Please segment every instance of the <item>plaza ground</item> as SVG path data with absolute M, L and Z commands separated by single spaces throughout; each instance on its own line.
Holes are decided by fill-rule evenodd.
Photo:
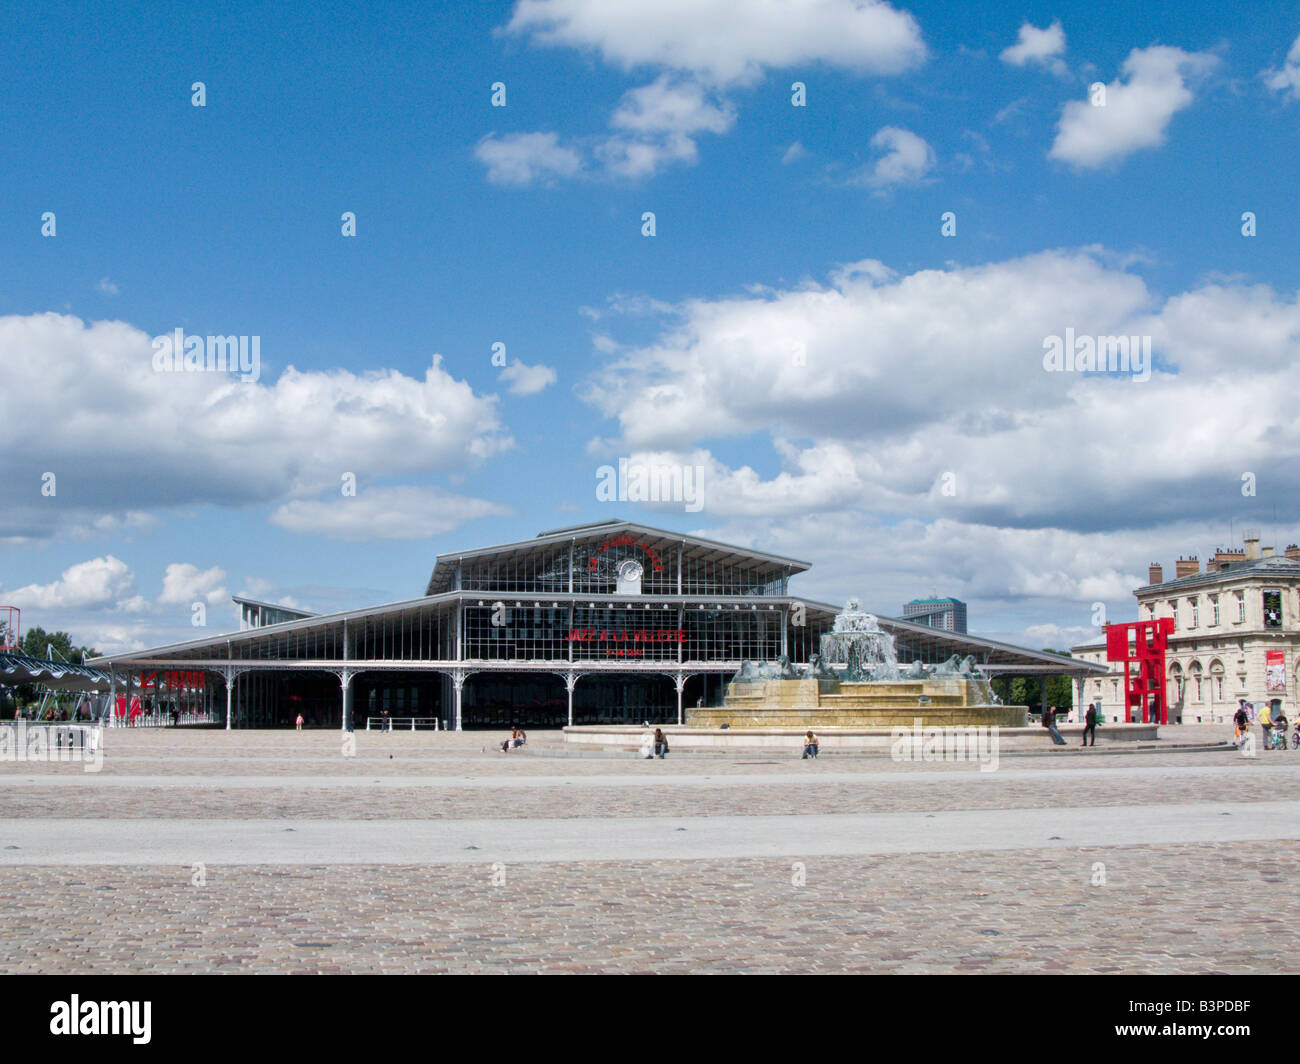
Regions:
M 770 755 L 676 757 L 650 763 L 618 751 L 570 756 L 555 733 L 535 733 L 529 751 L 502 755 L 496 733 L 356 733 L 356 757 L 343 757 L 338 732 L 108 731 L 103 772 L 85 774 L 79 764 L 0 763 L 0 883 L 9 917 L 0 926 L 0 970 L 7 972 L 965 972 L 1294 972 L 1300 969 L 1293 897 L 1300 852 L 1300 752 L 1262 753 L 1252 762 L 1229 750 L 1180 751 L 1171 744 L 1223 739 L 1224 729 L 1167 728 L 1159 751 L 1060 750 L 1004 755 L 993 773 L 972 764 L 896 763 L 882 755 L 806 761 Z

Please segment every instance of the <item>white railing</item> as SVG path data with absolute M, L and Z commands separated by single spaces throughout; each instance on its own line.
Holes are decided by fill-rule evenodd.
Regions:
M 168 712 L 150 712 L 138 714 L 133 717 L 117 715 L 113 727 L 173 727 L 172 713 Z M 224 712 L 208 711 L 179 712 L 174 726 L 217 723 L 224 721 Z
M 416 731 L 418 726 L 438 730 L 440 725 L 439 718 L 395 717 L 366 717 L 366 731 L 372 730 L 372 723 L 376 730 L 383 730 L 392 731 L 400 725 L 404 727 L 409 724 L 409 731 Z

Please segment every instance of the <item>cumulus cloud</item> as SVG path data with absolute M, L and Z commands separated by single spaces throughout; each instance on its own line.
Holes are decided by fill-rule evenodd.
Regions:
M 496 397 L 477 395 L 468 384 L 449 375 L 436 355 L 421 379 L 394 372 L 298 371 L 290 365 L 275 380 L 244 383 L 229 375 L 204 372 L 155 372 L 150 336 L 125 322 L 86 323 L 69 315 L 0 316 L 0 421 L 7 429 L 6 461 L 0 465 L 0 489 L 7 503 L 0 517 L 0 536 L 40 539 L 71 526 L 89 534 L 142 525 L 142 511 L 204 503 L 229 506 L 275 503 L 336 489 L 345 470 L 360 478 L 460 470 L 503 452 L 513 444 L 499 421 Z M 54 473 L 55 494 L 42 496 L 43 473 Z M 263 345 L 262 358 L 290 356 Z
M 695 80 L 665 73 L 651 83 L 626 92 L 609 120 L 612 135 L 562 143 L 556 133 L 532 133 L 483 138 L 476 150 L 477 157 L 488 167 L 488 179 L 498 184 L 522 186 L 538 183 L 552 184 L 555 179 L 600 176 L 630 179 L 646 178 L 673 164 L 694 164 L 698 157 L 697 137 L 702 133 L 723 134 L 732 128 L 736 114 L 730 102 L 717 98 Z
M 1264 71 L 1262 75 L 1267 86 L 1274 91 L 1289 95 L 1294 99 L 1300 99 L 1300 36 L 1298 36 L 1292 45 L 1281 67 Z
M 1187 518 L 1216 519 L 1246 469 L 1268 471 L 1271 499 L 1300 499 L 1300 427 L 1288 412 L 1293 353 L 1300 330 L 1297 296 L 1259 286 L 1207 285 L 1161 300 L 1110 255 L 1088 249 L 1048 252 L 1004 262 L 899 275 L 873 260 L 849 265 L 825 283 L 713 300 L 697 299 L 675 307 L 652 344 L 622 348 L 579 389 L 582 396 L 619 425 L 619 436 L 593 445 L 597 453 L 674 453 L 707 468 L 705 512 L 717 517 L 868 512 L 1021 529 L 1053 527 L 1084 533 L 1117 527 L 1153 527 Z M 1045 341 L 1069 330 L 1092 336 L 1149 336 L 1158 367 L 1143 384 L 1126 374 L 1049 373 L 1044 366 Z M 724 462 L 718 441 L 752 437 L 765 434 L 772 448 L 747 442 L 745 464 Z
M 566 178 L 576 176 L 582 170 L 582 160 L 578 151 L 572 147 L 561 144 L 557 133 L 511 133 L 500 137 L 489 135 L 480 140 L 475 149 L 475 155 L 487 168 L 488 180 L 496 184 L 522 186 L 536 182 L 549 183 L 558 177 Z
M 227 598 L 228 593 L 223 583 L 226 576 L 225 571 L 215 566 L 206 570 L 200 570 L 190 563 L 172 563 L 167 566 L 164 574 L 162 591 L 157 600 L 159 605 L 189 607 L 193 602 L 202 601 L 210 605 L 217 605 Z
M 1122 65 L 1120 78 L 1106 85 L 1104 105 L 1096 106 L 1090 100 L 1066 102 L 1049 156 L 1082 168 L 1096 168 L 1124 159 L 1135 151 L 1163 145 L 1170 122 L 1176 113 L 1190 106 L 1195 99 L 1190 83 L 1210 72 L 1219 62 L 1213 54 L 1187 52 L 1176 47 L 1156 46 L 1133 50 Z
M 510 393 L 514 395 L 525 396 L 538 393 L 556 382 L 558 373 L 551 367 L 540 364 L 530 366 L 516 359 L 499 373 L 499 378 L 508 384 Z
M 63 571 L 59 579 L 46 584 L 31 584 L 2 592 L 7 602 L 20 608 L 46 611 L 93 608 L 113 608 L 134 612 L 144 609 L 148 603 L 136 592 L 134 575 L 126 563 L 112 555 L 108 555 L 72 565 Z
M 734 110 L 729 102 L 711 100 L 700 83 L 663 74 L 653 83 L 628 91 L 609 120 L 613 128 L 641 134 L 671 132 L 689 135 L 701 132 L 726 133 L 735 122 Z
M 1059 76 L 1069 73 L 1061 56 L 1065 54 L 1066 44 L 1065 33 L 1059 21 L 1055 21 L 1045 28 L 1039 29 L 1027 22 L 1020 27 L 1016 44 L 1005 49 L 1000 56 L 1002 62 L 1009 65 L 1021 67 L 1032 64 L 1047 68 Z
M 400 486 L 363 488 L 355 496 L 313 500 L 294 500 L 278 508 L 271 518 L 273 524 L 292 532 L 350 541 L 425 539 L 454 530 L 474 519 L 490 516 L 510 516 L 510 508 L 485 500 L 456 495 L 435 488 Z
M 882 127 L 871 140 L 871 148 L 883 154 L 870 166 L 860 171 L 855 180 L 879 190 L 902 184 L 913 184 L 921 180 L 935 165 L 935 156 L 932 148 L 924 139 L 908 130 L 895 127 Z
M 597 51 L 606 62 L 626 69 L 648 65 L 686 72 L 714 84 L 755 83 L 767 69 L 822 63 L 853 72 L 891 75 L 913 69 L 924 61 L 926 52 L 919 27 L 911 15 L 879 0 L 622 0 L 614 5 L 603 0 L 519 0 L 506 32 L 530 36 L 539 43 Z

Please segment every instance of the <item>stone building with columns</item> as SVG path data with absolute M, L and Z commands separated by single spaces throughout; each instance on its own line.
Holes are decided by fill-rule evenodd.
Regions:
M 1165 658 L 1170 721 L 1186 723 L 1229 723 L 1241 700 L 1280 706 L 1293 722 L 1300 708 L 1300 548 L 1293 543 L 1280 553 L 1270 546 L 1261 546 L 1258 534 L 1247 534 L 1242 549 L 1217 549 L 1203 569 L 1198 556 L 1179 557 L 1169 579 L 1161 563 L 1150 564 L 1148 584 L 1135 590 L 1139 620 L 1173 618 L 1175 627 Z M 1075 690 L 1075 710 L 1100 699 L 1107 722 L 1124 719 L 1123 665 L 1113 665 L 1108 677 L 1092 677 Z M 1105 642 L 1100 640 L 1071 648 L 1074 656 L 1090 662 L 1106 664 Z

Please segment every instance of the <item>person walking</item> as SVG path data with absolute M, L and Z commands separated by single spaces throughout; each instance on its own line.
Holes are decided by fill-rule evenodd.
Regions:
M 296 718 L 295 726 L 297 731 L 301 731 L 303 727 L 304 721 L 303 714 L 299 713 Z
M 1266 701 L 1260 710 L 1258 719 L 1263 733 L 1264 747 L 1265 751 L 1270 748 L 1273 728 L 1273 723 L 1271 713 L 1271 706 Z
M 1083 733 L 1083 746 L 1088 746 L 1090 735 L 1092 740 L 1091 745 L 1095 746 L 1095 739 L 1098 716 L 1097 707 L 1095 703 L 1089 703 L 1085 715 L 1085 725 Z
M 1044 708 L 1042 719 L 1042 726 L 1048 730 L 1055 745 L 1066 745 L 1056 726 L 1056 721 L 1057 707 L 1053 705 Z
M 819 740 L 812 730 L 808 730 L 805 735 L 803 748 L 802 759 L 817 759 L 819 752 Z
M 669 752 L 669 745 L 665 734 L 661 728 L 655 728 L 654 737 L 654 752 L 659 759 L 663 759 L 665 755 Z

